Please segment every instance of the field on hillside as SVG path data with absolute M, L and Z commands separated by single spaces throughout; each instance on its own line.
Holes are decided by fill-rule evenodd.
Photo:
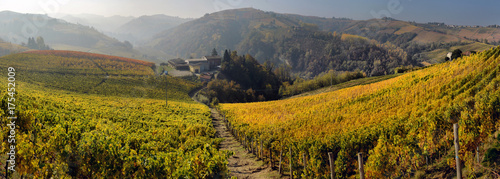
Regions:
M 438 63 L 443 62 L 448 52 L 451 52 L 456 49 L 460 49 L 463 52 L 472 51 L 476 51 L 478 52 L 491 49 L 491 48 L 495 47 L 495 46 L 477 42 L 474 43 L 466 45 L 455 46 L 447 49 L 438 49 L 428 52 L 423 53 L 423 55 L 427 57 L 427 62 L 434 64 Z
M 330 92 L 342 89 L 356 86 L 360 85 L 364 85 L 378 82 L 394 78 L 401 75 L 402 74 L 391 74 L 393 75 L 389 75 L 370 77 L 366 77 L 358 79 L 351 80 L 343 83 L 333 85 L 328 87 L 324 87 L 319 89 L 301 93 L 302 94 L 295 95 L 287 98 L 295 98 L 299 97 L 315 95 L 323 93 Z
M 461 148 L 459 157 L 465 164 L 467 171 L 466 176 L 473 176 L 472 171 L 477 171 L 475 160 L 476 147 L 481 148 L 481 143 L 486 141 L 500 126 L 499 120 L 500 112 L 500 46 L 498 48 L 461 59 L 441 64 L 376 83 L 348 88 L 321 94 L 278 101 L 238 104 L 221 104 L 221 108 L 235 132 L 246 143 L 257 144 L 261 142 L 266 149 L 265 156 L 269 156 L 269 150 L 276 161 L 283 150 L 286 172 L 289 168 L 289 150 L 292 151 L 293 170 L 295 176 L 312 176 L 316 178 L 327 178 L 329 174 L 328 152 L 333 152 L 335 174 L 337 178 L 351 177 L 357 173 L 357 152 L 364 153 L 366 175 L 370 178 L 401 177 L 405 178 L 413 175 L 426 164 L 426 158 L 431 162 L 444 160 L 446 164 L 443 170 L 453 171 L 455 161 L 453 154 L 447 153 L 453 146 L 453 123 L 459 123 L 460 144 Z M 306 156 L 305 163 L 302 156 Z
M 54 51 L 10 55 L 0 58 L 0 73 L 5 75 L 0 81 L 2 85 L 0 118 L 4 124 L 10 123 L 8 107 L 15 104 L 16 128 L 16 172 L 12 175 L 39 178 L 62 178 L 66 177 L 85 178 L 161 178 L 167 176 L 174 178 L 184 177 L 197 178 L 213 177 L 226 170 L 228 153 L 216 150 L 222 139 L 215 138 L 215 130 L 212 126 L 209 108 L 191 100 L 187 94 L 191 90 L 199 86 L 199 84 L 180 79 L 168 78 L 170 98 L 166 107 L 164 97 L 165 77 L 155 77 L 149 62 L 83 53 Z M 15 93 L 8 93 L 8 67 L 15 67 Z M 9 150 L 10 143 L 3 142 L 0 149 L 5 155 Z M 8 135 L 4 132 L 0 137 L 3 141 L 7 141 Z M 9 126 L 3 124 L 2 131 L 8 131 Z
M 20 45 L 9 43 L 10 42 L 5 42 L 0 39 L 0 57 L 6 55 L 13 53 L 17 53 L 22 52 L 30 49 L 28 48 Z
M 168 98 L 177 100 L 189 99 L 188 92 L 200 86 L 199 84 L 177 78 L 155 76 L 154 70 L 154 63 L 121 57 L 70 51 L 53 51 L 33 51 L 7 56 L 0 60 L 0 65 L 14 67 L 20 72 L 17 78 L 33 85 L 50 89 L 59 89 L 82 93 L 103 95 L 108 96 L 133 97 L 142 97 L 156 99 L 165 99 L 165 80 L 168 81 Z

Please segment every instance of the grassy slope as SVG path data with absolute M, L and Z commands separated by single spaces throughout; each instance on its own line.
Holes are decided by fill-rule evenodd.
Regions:
M 460 155 L 469 171 L 474 168 L 474 155 L 476 147 L 482 142 L 486 142 L 488 137 L 499 127 L 498 117 L 500 113 L 500 78 L 497 74 L 500 70 L 500 47 L 474 56 L 437 65 L 387 80 L 367 85 L 363 85 L 315 95 L 270 102 L 235 104 L 224 104 L 220 105 L 237 132 L 262 141 L 274 150 L 274 156 L 278 155 L 280 146 L 291 147 L 300 154 L 306 152 L 310 158 L 308 166 L 303 172 L 319 177 L 328 175 L 326 152 L 333 152 L 335 159 L 335 169 L 337 175 L 344 177 L 356 174 L 356 152 L 364 152 L 368 164 L 364 167 L 369 176 L 376 178 L 385 176 L 398 177 L 411 175 L 425 164 L 425 155 L 431 162 L 443 160 L 446 164 L 440 170 L 451 171 L 454 162 L 453 155 L 445 155 L 443 151 L 451 149 L 453 145 L 452 124 L 460 119 L 461 150 Z

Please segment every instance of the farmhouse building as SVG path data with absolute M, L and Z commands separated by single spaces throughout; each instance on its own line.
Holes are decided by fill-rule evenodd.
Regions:
M 221 60 L 222 60 L 220 56 L 205 56 L 202 58 L 207 60 L 209 64 L 209 68 L 210 70 L 214 70 L 218 68 L 217 67 L 221 65 Z
M 208 71 L 215 70 L 221 65 L 221 60 L 222 60 L 220 56 L 203 56 L 202 58 L 198 59 L 188 59 L 184 60 L 179 58 L 175 59 L 172 59 L 168 61 L 168 65 L 178 70 L 184 71 L 188 71 L 188 70 L 194 73 L 200 73 Z
M 208 61 L 207 60 L 202 58 L 203 59 L 187 59 L 185 60 L 189 66 L 191 72 L 195 73 L 199 73 L 210 70 L 209 67 Z
M 168 61 L 168 65 L 176 69 L 177 70 L 188 70 L 190 69 L 187 62 L 185 60 L 178 58 L 176 59 L 172 59 Z

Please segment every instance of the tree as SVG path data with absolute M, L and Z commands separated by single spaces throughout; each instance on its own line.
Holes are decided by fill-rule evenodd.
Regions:
M 217 50 L 214 48 L 212 51 L 211 56 L 218 56 Z
M 266 71 L 267 70 L 269 72 L 273 72 L 274 66 L 275 66 L 274 63 L 273 64 L 270 60 L 266 60 L 263 65 Z
M 47 45 L 45 43 L 43 37 L 39 36 L 36 39 L 36 41 L 34 37 L 29 37 L 28 39 L 28 43 L 26 44 L 23 43 L 23 46 L 25 46 L 31 49 L 44 50 L 50 50 L 51 48 Z
M 230 55 L 229 54 L 228 50 L 225 50 L 221 63 L 221 71 L 226 71 L 229 67 L 231 59 Z
M 35 41 L 34 37 L 30 37 L 29 36 L 28 41 L 27 47 L 31 49 L 38 49 L 37 45 Z
M 45 45 L 46 47 L 43 37 L 39 36 L 38 36 L 36 40 L 37 48 L 37 49 L 41 50 L 45 50 Z
M 458 58 L 462 57 L 462 51 L 459 49 L 457 49 L 452 52 L 451 60 L 454 60 Z

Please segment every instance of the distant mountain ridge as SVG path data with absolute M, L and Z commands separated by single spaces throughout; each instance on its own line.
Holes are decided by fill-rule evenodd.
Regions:
M 163 51 L 167 54 L 183 58 L 197 57 L 209 54 L 214 47 L 221 52 L 226 49 L 236 50 L 240 54 L 250 54 L 262 63 L 266 60 L 270 60 L 276 64 L 288 64 L 293 71 L 310 77 L 331 69 L 341 71 L 352 71 L 359 69 L 370 75 L 377 75 L 390 73 L 393 68 L 404 65 L 411 65 L 404 53 L 394 53 L 399 49 L 389 49 L 389 47 L 354 36 L 344 36 L 334 33 L 321 31 L 317 25 L 310 23 L 306 23 L 298 19 L 292 18 L 287 15 L 263 11 L 250 8 L 229 10 L 206 15 L 201 18 L 182 24 L 175 28 L 163 32 L 155 36 L 154 40 L 148 44 L 151 48 Z
M 369 74 L 377 74 L 392 73 L 391 69 L 395 66 L 406 65 L 422 65 L 436 62 L 435 58 L 417 54 L 451 46 L 469 44 L 475 41 L 491 41 L 500 40 L 500 28 L 488 27 L 456 27 L 432 23 L 426 24 L 402 21 L 389 18 L 365 20 L 353 20 L 345 18 L 327 18 L 268 12 L 251 8 L 225 10 L 209 14 L 171 29 L 158 33 L 146 46 L 172 56 L 181 58 L 198 57 L 209 54 L 214 47 L 220 51 L 227 49 L 235 50 L 242 54 L 250 54 L 262 63 L 266 60 L 270 60 L 278 64 L 284 63 L 292 66 L 293 71 L 316 74 L 327 69 L 344 70 L 361 69 Z M 368 38 L 361 44 L 355 41 L 343 42 L 336 46 L 331 37 L 335 35 L 351 34 Z M 389 58 L 395 55 L 399 60 L 388 60 L 386 65 L 380 57 Z M 374 70 L 379 63 L 372 63 L 379 60 L 382 62 L 383 70 Z M 368 49 L 376 49 L 381 53 L 369 54 Z M 476 51 L 484 50 L 485 45 L 478 45 Z M 353 51 L 363 54 L 347 54 Z M 352 47 L 358 50 L 345 49 Z M 352 62 L 342 62 L 347 60 Z
M 27 43 L 30 37 L 36 37 L 40 36 L 44 38 L 46 44 L 52 48 L 58 50 L 63 50 L 90 51 L 94 53 L 98 53 L 119 56 L 137 58 L 143 58 L 143 55 L 129 44 L 120 41 L 114 38 L 108 36 L 100 32 L 96 28 L 79 24 L 70 23 L 64 20 L 53 18 L 46 15 L 34 14 L 25 14 L 8 11 L 2 11 L 0 14 L 0 38 L 7 42 L 18 44 Z
M 130 41 L 138 43 L 146 41 L 151 39 L 154 35 L 159 33 L 163 31 L 177 26 L 183 23 L 190 21 L 191 19 L 182 18 L 169 16 L 161 14 L 156 14 L 158 15 L 143 16 L 133 19 L 126 23 L 118 27 L 115 32 L 117 35 L 128 36 Z
M 118 15 L 107 17 L 99 15 L 91 14 L 61 14 L 53 17 L 64 20 L 71 23 L 80 24 L 93 27 L 101 31 L 106 33 L 115 31 L 117 28 L 130 21 L 136 18 L 132 16 L 118 16 Z

